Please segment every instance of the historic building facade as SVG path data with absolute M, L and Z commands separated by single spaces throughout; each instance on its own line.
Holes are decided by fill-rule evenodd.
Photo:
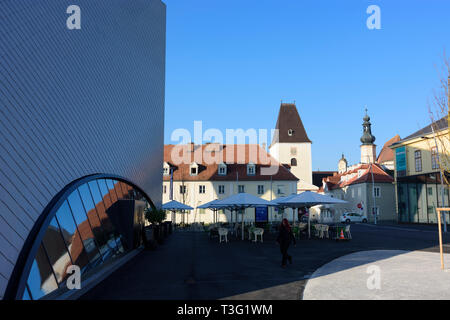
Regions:
M 297 187 L 298 192 L 309 190 L 315 191 L 319 189 L 313 184 L 312 171 L 311 142 L 308 136 L 295 104 L 286 103 L 282 103 L 280 107 L 279 113 L 275 129 L 277 130 L 269 149 L 270 155 L 276 159 L 280 163 L 289 167 L 291 172 L 299 179 Z
M 163 203 L 175 200 L 187 204 L 195 209 L 191 212 L 175 214 L 175 223 L 213 223 L 213 214 L 211 210 L 197 208 L 201 205 L 216 199 L 222 199 L 237 193 L 248 193 L 269 200 L 295 193 L 298 179 L 284 166 L 280 164 L 273 158 L 260 145 L 231 145 L 209 144 L 199 145 L 190 144 L 186 145 L 166 145 L 164 149 L 163 180 Z M 236 222 L 236 217 L 228 211 L 220 211 L 219 216 L 219 222 Z M 282 216 L 272 208 L 269 208 L 266 213 L 266 221 L 280 220 Z M 244 221 L 255 222 L 255 208 L 245 209 Z M 292 218 L 292 210 L 286 210 L 287 217 Z M 168 220 L 173 218 L 168 214 Z
M 323 179 L 323 185 L 320 191 L 339 199 L 347 201 L 347 203 L 342 205 L 324 206 L 320 206 L 313 209 L 312 213 L 315 218 L 321 221 L 326 222 L 338 221 L 340 215 L 345 212 L 355 212 L 366 215 L 368 222 L 390 222 L 396 221 L 394 188 L 393 184 L 394 180 L 376 160 L 377 159 L 376 152 L 375 137 L 372 133 L 370 117 L 366 114 L 363 120 L 363 134 L 360 140 L 361 142 L 360 150 L 361 156 L 361 162 L 357 164 L 349 166 L 343 154 L 338 163 L 338 172 L 330 176 Z

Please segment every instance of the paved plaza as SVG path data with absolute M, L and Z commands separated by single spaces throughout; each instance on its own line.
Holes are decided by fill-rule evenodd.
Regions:
M 243 299 L 279 299 L 286 300 L 334 298 L 341 299 L 348 297 L 348 290 L 359 288 L 352 297 L 367 299 L 400 299 L 408 296 L 395 293 L 397 283 L 390 280 L 405 272 L 399 282 L 404 293 L 411 288 L 418 292 L 430 292 L 431 287 L 418 286 L 417 278 L 423 278 L 424 283 L 433 274 L 432 281 L 441 281 L 450 274 L 440 271 L 437 233 L 434 226 L 377 226 L 360 224 L 352 226 L 353 240 L 341 242 L 324 239 L 300 239 L 295 247 L 291 247 L 289 251 L 293 258 L 293 264 L 284 269 L 280 268 L 281 256 L 274 235 L 264 235 L 264 243 L 255 243 L 231 238 L 230 243 L 219 243 L 217 238 L 209 239 L 206 232 L 177 232 L 171 235 L 163 245 L 154 250 L 143 251 L 86 294 L 81 299 L 103 300 L 108 299 L 159 299 L 164 300 Z M 366 273 L 368 264 L 380 265 L 382 278 L 381 287 L 385 294 L 379 295 L 367 289 L 366 280 L 370 275 Z M 450 237 L 444 236 L 445 243 L 450 244 Z M 421 298 L 433 298 L 436 296 L 425 296 Z M 450 253 L 450 248 L 446 246 L 446 251 Z

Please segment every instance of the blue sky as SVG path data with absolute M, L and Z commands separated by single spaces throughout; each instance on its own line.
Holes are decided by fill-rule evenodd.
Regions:
M 167 45 L 165 143 L 177 143 L 169 139 L 174 129 L 183 128 L 193 131 L 193 121 L 203 120 L 203 129 L 218 128 L 225 134 L 225 129 L 274 128 L 281 100 L 288 102 L 295 101 L 312 144 L 313 170 L 335 170 L 343 152 L 351 164 L 359 162 L 360 153 L 359 148 L 365 104 L 368 108 L 378 152 L 386 141 L 396 134 L 404 137 L 429 123 L 427 102 L 432 98 L 433 90 L 439 87 L 439 74 L 444 48 L 450 56 L 450 0 L 378 0 L 312 1 L 288 0 L 163 0 L 167 5 Z M 369 5 L 378 5 L 381 10 L 381 30 L 369 30 L 366 26 L 367 15 L 366 10 Z

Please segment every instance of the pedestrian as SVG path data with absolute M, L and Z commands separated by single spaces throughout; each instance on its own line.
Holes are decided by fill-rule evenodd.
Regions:
M 284 268 L 286 267 L 286 263 L 288 260 L 291 265 L 292 263 L 292 258 L 287 252 L 290 245 L 292 241 L 296 246 L 296 241 L 294 236 L 292 232 L 291 226 L 289 224 L 288 219 L 284 218 L 281 225 L 280 224 L 279 233 L 277 239 L 277 241 L 280 246 L 280 250 L 282 254 L 282 262 L 281 266 Z

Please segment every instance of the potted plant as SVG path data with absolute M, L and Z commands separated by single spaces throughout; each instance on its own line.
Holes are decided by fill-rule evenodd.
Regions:
M 163 236 L 162 223 L 166 218 L 166 214 L 164 210 L 159 209 L 155 208 L 147 208 L 145 211 L 145 217 L 147 221 L 151 224 L 153 233 L 153 239 L 157 241 L 161 245 L 163 241 Z

